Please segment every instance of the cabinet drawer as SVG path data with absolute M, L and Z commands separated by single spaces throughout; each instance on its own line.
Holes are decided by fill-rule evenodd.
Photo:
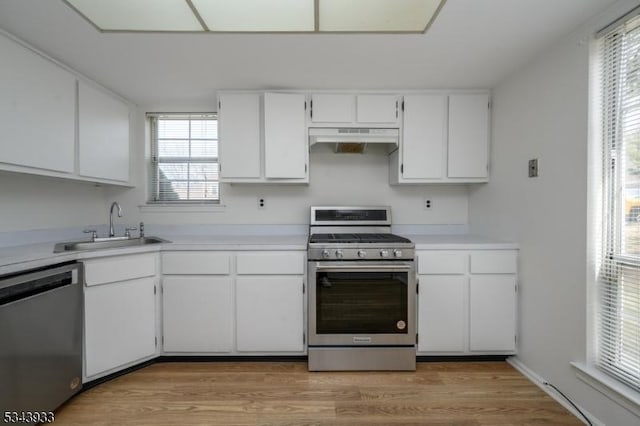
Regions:
M 467 256 L 465 253 L 452 251 L 427 251 L 418 253 L 418 274 L 464 274 L 466 271 L 466 260 Z
M 290 274 L 300 275 L 304 274 L 304 252 L 282 252 L 280 253 L 239 253 L 237 256 L 237 273 L 246 275 L 257 274 L 289 275 Z
M 478 274 L 489 273 L 517 273 L 517 251 L 479 251 L 477 252 L 472 252 L 470 258 L 470 272 Z
M 227 253 L 196 251 L 185 251 L 181 252 L 167 252 L 162 254 L 162 274 L 169 274 L 192 275 L 206 275 L 210 274 L 221 275 L 228 275 L 230 272 L 230 255 Z
M 146 254 L 144 255 L 122 256 L 93 260 L 84 262 L 84 267 L 85 281 L 87 286 L 97 285 L 106 283 L 122 281 L 152 276 L 154 276 L 156 271 L 156 254 Z

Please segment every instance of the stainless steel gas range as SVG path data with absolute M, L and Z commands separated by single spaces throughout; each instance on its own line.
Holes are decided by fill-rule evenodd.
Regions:
M 309 318 L 308 367 L 311 371 L 346 370 L 415 370 L 416 312 L 416 275 L 414 261 L 414 244 L 409 240 L 391 233 L 391 207 L 312 207 L 308 251 Z

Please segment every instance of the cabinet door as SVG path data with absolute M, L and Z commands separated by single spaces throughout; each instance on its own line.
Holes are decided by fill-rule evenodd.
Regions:
M 468 279 L 465 275 L 457 276 L 448 276 L 430 275 L 420 277 L 418 300 L 418 331 L 419 335 L 418 352 L 462 352 L 466 350 L 465 339 L 467 332 L 466 326 L 467 322 L 467 297 Z
M 261 174 L 260 121 L 260 95 L 256 93 L 249 94 L 220 94 L 218 116 L 220 174 L 222 181 L 237 178 L 259 178 Z
M 205 276 L 177 277 L 164 277 L 163 282 L 163 348 L 165 352 L 230 352 L 233 348 L 233 304 L 232 279 L 228 277 L 209 277 Z
M 265 145 L 265 178 L 282 179 L 288 178 L 301 179 L 306 178 L 307 166 L 308 146 L 306 134 L 305 113 L 305 95 L 299 94 L 286 94 L 264 93 L 264 125 L 265 131 L 264 135 Z
M 74 173 L 75 153 L 75 113 L 76 81 L 74 76 L 40 56 L 6 37 L 0 35 L 0 55 L 2 62 L 0 69 L 0 126 L 2 133 L 0 140 L 0 163 L 5 163 L 67 173 Z
M 129 364 L 155 354 L 156 349 L 155 310 L 155 294 L 154 289 L 155 277 L 94 286 L 85 288 L 85 372 L 87 377 Z
M 488 177 L 489 127 L 489 94 L 455 94 L 449 96 L 448 156 L 448 178 L 484 178 Z
M 236 281 L 236 339 L 238 351 L 271 352 L 302 352 L 304 348 L 303 337 L 304 327 L 303 304 L 303 276 L 253 276 L 251 277 L 238 277 Z
M 516 279 L 514 275 L 485 275 L 481 276 L 472 276 L 470 280 L 470 351 L 515 351 L 515 308 L 516 300 L 515 295 Z
M 403 133 L 402 146 L 402 162 L 403 166 L 402 177 L 406 179 L 435 179 L 444 177 L 444 173 L 446 138 L 446 95 L 409 95 L 404 97 Z
M 311 121 L 314 123 L 351 123 L 355 121 L 355 114 L 356 108 L 355 101 L 356 97 L 352 94 L 314 94 L 311 98 Z
M 357 95 L 357 122 L 362 123 L 383 123 L 396 124 L 398 120 L 398 97 L 395 95 Z
M 123 181 L 129 181 L 129 156 L 130 152 L 129 135 L 129 106 L 119 100 L 80 81 L 78 87 L 79 165 L 79 172 L 82 176 Z

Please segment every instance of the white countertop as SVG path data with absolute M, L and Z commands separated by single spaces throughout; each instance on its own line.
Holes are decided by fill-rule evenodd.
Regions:
M 460 235 L 432 235 L 400 234 L 415 243 L 417 250 L 435 249 L 450 250 L 463 249 L 472 250 L 476 249 L 511 250 L 519 248 L 517 244 L 512 242 L 504 242 L 482 236 L 466 234 Z
M 74 261 L 100 257 L 172 250 L 307 250 L 307 235 L 293 235 L 275 236 L 257 235 L 253 236 L 245 235 L 219 235 L 198 236 L 186 235 L 164 235 L 160 237 L 171 242 L 154 244 L 143 246 L 57 253 L 53 252 L 55 243 L 46 243 L 0 248 L 0 275 L 13 273 L 23 270 L 37 268 L 63 262 Z
M 46 243 L 0 248 L 0 275 L 13 273 L 23 270 L 42 267 L 58 263 L 109 256 L 177 250 L 306 250 L 308 235 L 157 235 L 157 236 L 172 242 L 142 246 L 59 253 L 53 253 L 54 243 Z M 462 249 L 518 249 L 517 244 L 492 240 L 485 237 L 469 235 L 442 235 L 402 234 L 416 244 L 416 250 L 437 249 L 449 250 Z

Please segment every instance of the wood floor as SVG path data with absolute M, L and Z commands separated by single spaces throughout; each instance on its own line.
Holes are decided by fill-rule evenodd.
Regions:
M 292 425 L 401 425 L 405 426 L 422 425 L 581 425 L 581 422 L 505 362 L 418 363 L 417 372 L 308 372 L 305 362 L 191 362 L 187 363 L 158 363 L 92 388 L 73 399 L 56 412 L 55 425 L 226 425 Z

